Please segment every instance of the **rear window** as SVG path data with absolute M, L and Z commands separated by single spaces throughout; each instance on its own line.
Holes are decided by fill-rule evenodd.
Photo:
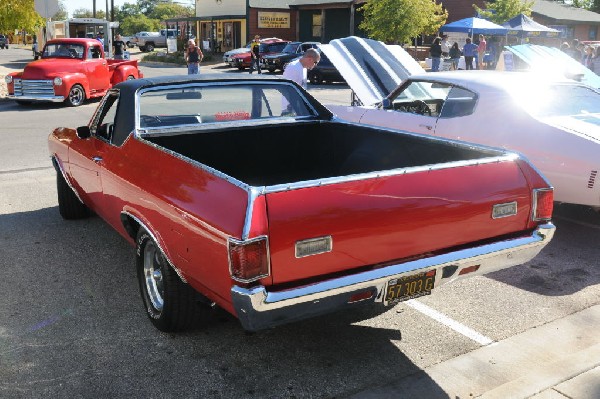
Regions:
M 151 89 L 141 94 L 139 100 L 140 109 L 139 128 L 159 128 L 214 124 L 235 121 L 269 120 L 284 117 L 312 117 L 317 116 L 316 112 L 309 104 L 302 93 L 294 86 L 287 84 L 259 83 L 252 84 L 246 81 L 225 86 L 216 84 L 206 85 L 185 85 L 174 87 Z
M 520 104 L 532 115 L 538 117 L 553 117 L 568 116 L 577 118 L 600 126 L 600 94 L 592 89 L 584 86 L 564 84 L 565 85 L 554 85 L 527 91 L 522 93 L 517 99 Z

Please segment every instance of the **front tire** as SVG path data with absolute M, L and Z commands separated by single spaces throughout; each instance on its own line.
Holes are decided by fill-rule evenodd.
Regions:
M 63 175 L 60 171 L 57 171 L 57 188 L 59 212 L 63 219 L 70 220 L 80 219 L 88 217 L 90 213 L 88 207 L 80 201 L 66 181 Z
M 82 86 L 78 84 L 75 84 L 71 89 L 65 101 L 69 106 L 74 107 L 80 106 L 84 101 L 85 99 L 85 92 Z
M 195 316 L 194 290 L 188 285 L 183 283 L 172 267 L 168 263 L 160 248 L 147 231 L 142 228 L 138 233 L 136 258 L 137 274 L 140 291 L 147 314 L 153 325 L 159 330 L 165 332 L 173 332 L 185 330 L 192 326 Z
M 322 75 L 318 72 L 315 72 L 311 74 L 309 78 L 310 83 L 318 85 L 323 83 L 323 79 Z

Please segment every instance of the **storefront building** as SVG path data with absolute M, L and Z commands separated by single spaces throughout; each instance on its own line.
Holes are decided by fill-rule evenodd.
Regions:
M 247 19 L 247 0 L 196 0 L 196 8 L 198 40 L 204 47 L 208 43 L 211 49 L 219 52 L 223 52 L 244 46 L 248 42 Z

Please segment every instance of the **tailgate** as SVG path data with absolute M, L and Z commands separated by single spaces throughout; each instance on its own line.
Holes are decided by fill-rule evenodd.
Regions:
M 363 266 L 416 256 L 493 237 L 525 230 L 531 211 L 531 191 L 516 162 L 501 162 L 425 171 L 346 182 L 266 194 L 269 223 L 269 242 L 273 282 L 277 284 L 340 272 Z M 296 258 L 295 249 L 296 241 L 331 236 L 333 249 L 329 252 Z M 517 215 L 492 219 L 492 205 L 507 203 L 517 201 Z

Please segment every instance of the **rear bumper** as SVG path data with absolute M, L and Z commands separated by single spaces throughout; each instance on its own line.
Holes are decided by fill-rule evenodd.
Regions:
M 392 265 L 379 269 L 364 272 L 276 292 L 270 292 L 263 286 L 254 287 L 250 289 L 234 286 L 231 291 L 234 308 L 243 327 L 249 331 L 256 331 L 354 306 L 357 302 L 350 303 L 352 295 L 370 290 L 374 293 L 370 298 L 363 301 L 378 302 L 383 303 L 385 290 L 390 280 L 420 272 L 436 269 L 436 278 L 435 287 L 466 277 L 484 274 L 525 263 L 532 259 L 549 243 L 555 232 L 555 225 L 548 223 L 538 227 L 530 236 L 506 240 L 423 259 Z M 459 274 L 463 269 L 479 264 L 479 270 L 463 275 Z

